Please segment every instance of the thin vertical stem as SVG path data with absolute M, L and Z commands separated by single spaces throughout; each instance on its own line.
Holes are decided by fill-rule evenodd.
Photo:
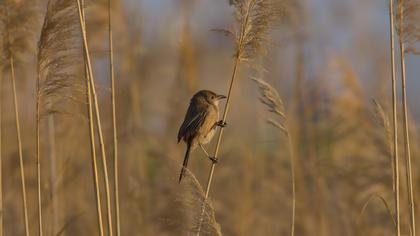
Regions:
M 295 230 L 295 225 L 296 205 L 296 193 L 295 174 L 295 154 L 293 141 L 292 141 L 290 133 L 289 124 L 287 124 L 288 128 L 287 129 L 287 135 L 289 147 L 290 163 L 291 172 L 292 190 L 292 216 L 290 230 L 290 236 L 294 236 Z
M 97 160 L 95 140 L 94 123 L 92 103 L 92 98 L 90 81 L 87 64 L 85 62 L 86 91 L 87 107 L 88 111 L 89 127 L 89 132 L 91 152 L 92 164 L 92 168 L 94 180 L 94 189 L 96 197 L 96 205 L 98 217 L 98 224 L 100 236 L 104 236 L 104 230 L 102 217 L 100 189 L 99 188 L 99 180 L 98 173 Z M 82 11 L 81 15 L 83 19 L 83 25 L 85 25 L 84 8 L 84 1 L 82 0 Z
M 394 15 L 393 0 L 390 0 L 389 3 L 390 30 L 390 39 L 391 61 L 392 96 L 393 116 L 393 138 L 394 154 L 393 152 L 394 160 L 394 176 L 395 176 L 394 180 L 395 192 L 394 190 L 395 198 L 395 230 L 396 236 L 400 236 L 400 210 L 399 187 L 399 170 L 398 147 L 398 132 L 397 121 L 396 92 L 397 94 L 396 87 L 395 64 L 394 45 Z
M 38 232 L 40 236 L 44 235 L 43 234 L 42 223 L 42 204 L 41 183 L 41 174 L 40 153 L 40 104 L 41 100 L 40 95 L 40 78 L 38 74 L 36 85 L 36 151 L 37 179 L 37 190 L 38 196 L 37 194 L 38 200 Z
M 103 236 L 104 234 L 104 230 L 102 216 L 100 191 L 99 186 L 99 182 L 97 162 L 96 147 L 95 143 L 94 122 L 93 117 L 92 98 L 90 85 L 89 80 L 89 76 L 87 72 L 86 71 L 86 81 L 87 103 L 88 109 L 89 127 L 89 131 L 91 151 L 93 173 L 94 181 L 94 186 L 96 198 L 96 202 L 98 218 L 98 224 L 100 235 Z M 87 67 L 86 70 L 87 71 Z
M 229 89 L 226 102 L 222 120 L 224 122 L 226 122 L 227 115 L 228 113 L 231 96 L 234 84 L 236 78 L 240 60 L 238 54 L 236 55 L 232 75 L 229 86 Z M 203 217 L 205 209 L 205 203 L 208 197 L 213 177 L 215 168 L 215 164 L 214 162 L 211 164 L 211 168 L 209 174 L 206 188 L 205 197 L 203 200 L 203 202 L 200 216 L 198 229 L 196 235 L 196 236 L 200 236 L 203 218 Z M 217 142 L 214 153 L 213 158 L 217 159 L 223 133 L 223 128 L 225 127 L 220 127 L 220 130 L 218 136 Z
M 13 96 L 14 108 L 16 123 L 17 140 L 18 144 L 18 149 L 20 166 L 21 182 L 22 192 L 23 208 L 24 212 L 25 232 L 25 236 L 29 236 L 29 230 L 28 217 L 26 191 L 25 177 L 24 164 L 23 158 L 22 143 L 21 138 L 20 123 L 18 107 L 17 99 L 16 86 L 15 77 L 13 56 L 11 56 L 10 59 L 10 68 L 12 84 Z
M 3 85 L 2 71 L 0 68 L 0 236 L 3 236 L 3 217 L 4 213 L 3 204 L 3 187 L 2 180 L 3 182 L 2 174 L 3 176 L 2 165 L 3 158 L 2 153 L 2 101 L 3 101 L 2 97 L 3 93 L 3 89 L 2 85 Z
M 50 115 L 47 119 L 48 139 L 48 153 L 50 164 L 50 181 L 52 201 L 52 223 L 51 228 L 54 233 L 58 232 L 59 228 L 59 217 L 60 219 L 59 210 L 59 203 L 57 191 L 57 187 L 55 182 L 57 178 L 57 173 L 56 168 L 58 164 L 57 162 L 56 153 L 55 127 L 54 120 L 54 116 Z
M 416 236 L 415 221 L 415 211 L 414 207 L 413 186 L 412 176 L 411 157 L 409 130 L 407 105 L 406 84 L 405 57 L 404 33 L 403 24 L 404 19 L 403 10 L 403 6 L 401 2 L 399 5 L 399 12 L 398 16 L 399 24 L 399 42 L 400 52 L 401 74 L 402 100 L 403 110 L 403 118 L 404 140 L 405 153 L 406 167 L 406 174 L 408 195 L 408 199 L 410 211 L 410 229 L 411 236 Z
M 79 17 L 80 24 L 82 33 L 83 39 L 85 58 L 86 59 L 90 85 L 93 97 L 93 101 L 95 108 L 95 113 L 98 133 L 100 146 L 101 150 L 103 167 L 104 171 L 105 186 L 107 207 L 108 225 L 108 230 L 109 235 L 113 236 L 112 224 L 112 220 L 111 203 L 110 194 L 109 179 L 104 141 L 103 137 L 101 121 L 97 95 L 96 92 L 94 79 L 92 69 L 89 53 L 89 50 L 87 42 L 86 31 L 81 7 L 80 0 L 76 0 L 78 5 Z
M 236 57 L 233 71 L 232 76 L 229 87 L 229 90 L 225 107 L 222 120 L 224 122 L 226 122 L 228 112 L 230 103 L 232 90 L 233 90 L 234 82 L 237 76 L 237 72 L 239 65 L 239 59 L 240 58 Z M 211 185 L 215 167 L 215 163 L 211 163 L 211 169 L 209 175 L 207 184 L 206 189 L 205 196 L 206 200 L 208 197 Z M 221 143 L 224 127 L 221 127 L 219 133 L 213 158 L 217 158 Z
M 113 48 L 112 25 L 112 11 L 111 9 L 112 1 L 110 0 L 108 2 L 108 12 L 109 16 L 108 20 L 109 20 L 108 24 L 109 28 L 109 56 L 110 66 L 111 88 L 111 93 L 112 115 L 113 132 L 113 136 L 114 172 L 114 183 L 115 199 L 114 197 L 116 224 L 116 232 L 117 236 L 120 236 L 120 219 L 119 196 L 119 191 L 118 168 L 118 143 L 117 134 L 116 113 L 116 109 L 115 82 L 114 63 Z
M 227 98 L 223 115 L 222 122 L 226 122 L 228 111 L 230 106 L 231 96 L 237 75 L 238 67 L 239 67 L 241 54 L 243 47 L 243 39 L 245 32 L 249 19 L 249 12 L 251 7 L 248 5 L 245 20 L 241 24 L 240 34 L 237 46 L 237 50 L 234 59 L 234 65 L 229 87 Z M 203 215 L 205 210 L 205 203 L 208 197 L 214 173 L 215 167 L 214 161 L 211 165 L 206 187 L 205 197 L 203 201 L 199 222 L 198 230 L 197 231 L 196 236 L 200 236 L 202 224 L 203 219 Z M 223 136 L 224 127 L 220 127 L 220 131 L 219 132 L 215 149 L 213 157 L 217 160 L 218 158 L 218 153 L 220 148 L 222 136 Z
M 249 17 L 251 6 L 248 6 L 247 9 L 246 16 L 244 20 L 241 24 L 240 34 L 237 46 L 237 50 L 234 59 L 234 65 L 232 74 L 231 79 L 229 84 L 229 88 L 226 102 L 222 120 L 224 123 L 226 120 L 230 105 L 231 96 L 237 75 L 237 71 L 240 63 L 241 57 L 241 53 L 243 49 L 243 43 L 246 27 L 248 25 Z M 205 200 L 207 200 L 210 189 L 214 172 L 215 167 L 215 163 L 212 162 L 207 183 L 205 196 Z M 223 134 L 224 127 L 220 127 L 220 129 L 213 157 L 217 159 L 218 154 Z M 199 236 L 199 230 L 197 234 Z M 200 222 L 201 224 L 201 219 Z

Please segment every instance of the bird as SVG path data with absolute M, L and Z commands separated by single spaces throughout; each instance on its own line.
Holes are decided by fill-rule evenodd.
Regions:
M 190 103 L 183 122 L 178 133 L 178 143 L 182 140 L 185 142 L 187 147 L 179 179 L 179 183 L 180 183 L 187 167 L 190 153 L 198 147 L 200 147 L 207 156 L 213 163 L 217 163 L 217 159 L 210 156 L 203 146 L 205 144 L 209 143 L 215 134 L 217 126 L 224 127 L 226 126 L 226 122 L 219 120 L 219 102 L 227 97 L 226 96 L 217 94 L 209 90 L 201 90 L 194 94 L 190 101 Z

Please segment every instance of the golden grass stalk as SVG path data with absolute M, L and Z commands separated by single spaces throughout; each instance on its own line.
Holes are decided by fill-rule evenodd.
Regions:
M 289 153 L 291 173 L 292 191 L 292 212 L 290 230 L 290 234 L 293 236 L 295 231 L 296 200 L 296 195 L 295 172 L 295 148 L 294 143 L 291 136 L 290 128 L 285 111 L 283 103 L 277 91 L 271 85 L 264 81 L 260 79 L 253 78 L 253 81 L 256 82 L 259 88 L 261 96 L 260 99 L 261 103 L 267 106 L 270 112 L 274 113 L 281 121 L 279 122 L 273 119 L 269 119 L 268 122 L 269 123 L 280 130 L 287 136 Z
M 2 167 L 3 169 L 2 163 L 3 165 L 2 146 L 2 132 L 3 134 L 2 126 L 3 116 L 2 112 L 3 90 L 3 66 L 2 66 L 5 62 L 3 56 L 0 56 L 0 64 L 1 62 L 0 69 L 0 236 L 3 236 L 3 217 L 4 213 L 3 204 L 3 180 L 2 176 L 3 174 Z M 5 14 L 4 8 L 0 7 L 0 14 Z M 3 25 L 1 21 L 0 22 L 0 31 L 3 31 Z M 0 45 L 3 45 L 3 38 L 0 38 Z
M 394 44 L 394 11 L 393 0 L 390 0 L 389 3 L 390 30 L 390 40 L 391 62 L 391 70 L 392 90 L 393 124 L 393 148 L 394 170 L 394 185 L 395 191 L 394 189 L 395 224 L 395 235 L 400 236 L 400 214 L 399 181 L 399 169 L 398 146 L 398 138 L 397 115 L 397 108 L 396 104 L 397 100 L 396 95 L 397 91 L 396 90 L 395 65 Z
M 85 20 L 84 16 L 82 12 L 81 1 L 79 0 L 75 0 L 77 1 L 79 16 L 79 20 L 82 34 L 84 51 L 85 57 L 85 63 L 87 64 L 88 78 L 91 89 L 94 107 L 95 109 L 95 114 L 100 145 L 102 158 L 103 167 L 105 183 L 106 200 L 108 223 L 108 234 L 113 236 L 112 222 L 112 218 L 111 201 L 110 194 L 109 179 L 105 148 L 103 136 L 102 129 L 98 99 L 96 92 L 95 84 L 92 69 L 90 58 L 89 50 L 87 41 Z
M 112 114 L 113 136 L 114 172 L 114 202 L 115 206 L 116 228 L 116 232 L 117 236 L 120 236 L 121 229 L 120 224 L 120 218 L 119 195 L 119 190 L 118 167 L 118 144 L 117 131 L 116 114 L 116 110 L 115 81 L 114 64 L 113 47 L 112 24 L 112 11 L 111 9 L 112 5 L 112 1 L 110 0 L 108 2 L 108 15 L 109 39 L 108 37 L 109 43 L 109 60 L 110 66 L 111 88 L 111 94 Z
M 2 112 L 3 90 L 3 83 L 2 79 L 3 72 L 1 66 L 0 68 L 0 236 L 3 236 L 3 217 L 4 213 L 3 204 L 3 187 L 2 180 L 3 182 L 2 174 L 3 176 L 2 165 L 3 160 L 2 151 L 2 121 L 3 119 Z
M 235 17 L 238 28 L 237 30 L 229 30 L 223 29 L 219 31 L 232 38 L 235 44 L 234 64 L 228 91 L 227 98 L 222 118 L 222 122 L 226 122 L 227 117 L 231 101 L 231 97 L 240 64 L 244 62 L 252 66 L 251 60 L 259 54 L 265 52 L 265 45 L 270 41 L 269 32 L 279 16 L 279 8 L 278 1 L 272 0 L 236 0 L 231 2 L 235 8 Z M 207 199 L 209 194 L 215 168 L 215 163 L 212 163 L 210 169 L 205 192 L 205 199 Z M 212 156 L 217 160 L 223 134 L 223 127 L 221 127 L 218 136 L 216 145 Z M 196 235 L 199 236 L 201 229 L 201 225 L 200 223 Z M 204 207 L 202 211 L 203 214 Z
M 100 236 L 104 236 L 104 229 L 102 217 L 102 208 L 100 192 L 99 183 L 98 170 L 96 150 L 95 139 L 94 124 L 94 120 L 92 102 L 92 97 L 90 81 L 87 64 L 85 62 L 85 74 L 86 92 L 87 106 L 89 125 L 89 129 L 90 147 L 92 162 L 92 169 L 94 180 L 94 188 L 96 199 L 96 204 L 98 225 L 98 229 Z M 84 0 L 82 0 L 81 3 L 82 12 L 83 24 L 86 25 L 84 11 Z
M 406 165 L 406 175 L 409 207 L 410 211 L 410 230 L 411 236 L 416 235 L 415 218 L 415 212 L 412 173 L 410 139 L 409 135 L 408 112 L 407 103 L 406 80 L 405 60 L 406 44 L 410 45 L 420 40 L 420 31 L 419 27 L 420 13 L 420 2 L 413 0 L 398 0 L 398 10 L 397 14 L 398 22 L 397 26 L 399 39 L 400 58 L 401 74 L 402 101 L 403 115 L 404 146 Z M 410 52 L 416 52 L 415 46 L 411 46 Z
M 40 103 L 40 81 L 39 72 L 38 74 L 38 78 L 36 84 L 36 161 L 37 169 L 36 173 L 37 177 L 37 181 L 38 213 L 38 232 L 40 236 L 43 236 L 42 231 L 43 233 L 42 226 L 42 204 L 41 183 L 41 174 L 40 153 Z
M 16 87 L 16 83 L 13 57 L 10 57 L 10 69 L 12 85 L 13 100 L 14 106 L 15 118 L 16 124 L 16 128 L 18 147 L 19 158 L 20 168 L 21 179 L 22 195 L 24 213 L 25 227 L 25 232 L 27 236 L 29 236 L 28 210 L 27 205 L 26 189 L 25 178 L 24 164 L 23 155 L 22 144 L 20 124 L 19 111 L 17 97 Z

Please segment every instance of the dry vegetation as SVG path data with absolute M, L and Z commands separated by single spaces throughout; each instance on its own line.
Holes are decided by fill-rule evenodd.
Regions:
M 137 1 L 105 0 L 1 0 L 0 7 L 0 235 L 313 235 L 416 235 L 416 225 L 419 220 L 419 146 L 417 123 L 409 111 L 418 112 L 418 94 L 409 94 L 409 87 L 419 85 L 412 73 L 416 55 L 420 36 L 420 2 L 416 0 L 389 0 L 389 11 L 383 1 L 381 26 L 385 29 L 373 46 L 369 34 L 353 38 L 352 57 L 318 45 L 316 39 L 327 40 L 329 34 L 317 33 L 314 15 L 323 13 L 304 0 L 235 0 L 217 1 L 205 14 L 215 20 L 209 28 L 195 13 L 205 0 L 173 0 L 169 16 L 164 14 L 165 3 L 145 0 L 136 11 Z M 177 178 L 184 151 L 182 145 L 176 145 L 175 136 L 191 96 L 199 89 L 209 89 L 228 96 L 221 118 L 229 124 L 220 130 L 209 147 L 219 164 L 210 163 L 199 151 L 192 153 L 191 165 L 182 183 L 178 184 Z M 153 4 L 162 7 L 157 24 L 152 26 L 140 16 Z M 357 69 L 359 59 L 368 55 L 375 59 L 363 64 L 363 70 Z M 231 13 L 231 18 L 210 9 Z M 379 11 L 366 5 L 369 11 Z M 228 39 L 213 31 L 222 32 Z

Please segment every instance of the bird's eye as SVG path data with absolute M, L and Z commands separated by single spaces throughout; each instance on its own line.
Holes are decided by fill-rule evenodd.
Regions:
M 214 99 L 214 96 L 211 96 L 211 99 Z

